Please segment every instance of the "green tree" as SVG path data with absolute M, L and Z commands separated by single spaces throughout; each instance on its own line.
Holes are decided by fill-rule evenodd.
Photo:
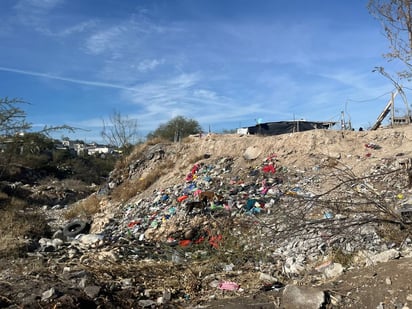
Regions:
M 192 134 L 200 133 L 202 130 L 200 124 L 195 120 L 186 118 L 182 116 L 176 116 L 164 124 L 161 124 L 156 130 L 152 132 L 147 135 L 147 139 L 160 138 L 172 141 L 179 141 L 183 138 L 188 136 Z
M 389 47 L 390 51 L 383 56 L 389 60 L 398 60 L 404 63 L 406 67 L 405 69 L 397 73 L 400 78 L 412 78 L 412 0 L 369 0 L 368 5 L 369 12 L 381 23 L 384 30 L 385 35 L 389 42 Z

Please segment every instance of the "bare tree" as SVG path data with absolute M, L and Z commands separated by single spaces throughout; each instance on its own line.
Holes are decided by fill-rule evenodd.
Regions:
M 26 113 L 19 106 L 19 105 L 27 103 L 22 100 L 17 98 L 11 99 L 7 98 L 0 98 L 0 134 L 3 136 L 11 136 L 17 133 L 21 133 L 29 129 L 32 126 L 26 122 Z
M 32 149 L 39 146 L 39 143 L 46 141 L 49 137 L 49 133 L 61 130 L 65 130 L 73 132 L 78 129 L 66 125 L 54 126 L 47 126 L 39 131 L 33 131 L 31 123 L 26 121 L 26 113 L 21 107 L 23 104 L 29 104 L 21 99 L 16 98 L 10 99 L 7 97 L 4 98 L 0 98 L 0 154 L 0 178 L 7 174 L 8 170 L 14 168 L 12 166 L 21 165 L 23 155 L 22 152 L 25 147 Z
M 407 67 L 404 71 L 398 72 L 399 77 L 404 78 L 412 78 L 412 0 L 369 0 L 368 7 L 369 11 L 375 18 L 381 22 L 386 36 L 389 41 L 390 52 L 384 55 L 388 60 L 401 60 Z
M 128 149 L 132 146 L 138 142 L 138 125 L 136 119 L 131 119 L 126 116 L 122 116 L 120 112 L 115 111 L 110 115 L 108 123 L 103 120 L 103 127 L 101 135 L 105 142 L 113 146 L 115 146 L 124 150 Z

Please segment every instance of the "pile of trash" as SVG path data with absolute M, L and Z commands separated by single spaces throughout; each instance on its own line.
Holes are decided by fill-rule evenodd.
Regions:
M 238 242 L 245 248 L 251 249 L 269 256 L 268 262 L 278 264 L 278 271 L 287 276 L 298 276 L 318 268 L 323 262 L 328 261 L 333 253 L 339 251 L 349 256 L 359 252 L 367 252 L 367 257 L 391 249 L 396 245 L 385 240 L 379 234 L 379 216 L 377 212 L 382 205 L 373 205 L 371 198 L 385 198 L 387 205 L 399 205 L 399 191 L 392 191 L 396 188 L 405 188 L 405 179 L 395 176 L 395 171 L 399 171 L 399 162 L 395 160 L 385 160 L 372 168 L 369 175 L 355 176 L 348 171 L 322 163 L 309 169 L 299 170 L 282 165 L 281 160 L 276 154 L 270 153 L 262 160 L 258 161 L 249 148 L 243 158 L 223 157 L 198 161 L 189 168 L 180 182 L 172 186 L 155 190 L 147 197 L 125 203 L 122 208 L 101 233 L 111 242 L 115 242 L 119 239 L 134 239 L 140 241 L 180 247 L 202 247 L 206 243 L 215 249 L 224 248 L 225 241 L 223 231 L 230 223 L 231 237 L 238 237 Z M 249 168 L 239 168 L 235 163 L 238 159 L 250 161 Z M 372 210 L 360 211 L 357 207 L 366 203 L 372 204 Z M 373 186 L 384 192 L 386 196 L 382 197 Z M 370 147 L 374 150 L 380 147 Z M 388 213 L 394 210 L 387 209 Z
M 251 291 L 274 291 L 291 290 L 289 283 L 295 280 L 318 282 L 336 278 L 348 269 L 386 261 L 404 256 L 412 256 L 412 240 L 408 237 L 398 238 L 411 215 L 412 195 L 407 156 L 403 154 L 378 158 L 385 147 L 374 142 L 359 142 L 359 155 L 351 159 L 358 165 L 369 163 L 362 174 L 357 174 L 345 161 L 351 154 L 335 156 L 317 155 L 307 166 L 286 164 L 286 150 L 279 154 L 257 145 L 248 146 L 242 153 L 221 155 L 208 151 L 199 155 L 191 164 L 189 155 L 181 154 L 176 146 L 154 146 L 124 166 L 125 171 L 115 171 L 107 186 L 97 193 L 111 211 L 98 214 L 89 223 L 77 219 L 66 224 L 49 239 L 41 239 L 31 254 L 37 256 L 55 257 L 58 262 L 95 269 L 104 268 L 101 281 L 89 285 L 90 294 L 95 298 L 114 292 L 101 284 L 109 280 L 117 291 L 130 291 L 142 305 L 155 306 L 176 299 L 188 301 L 200 295 L 216 296 L 215 292 L 247 293 Z M 171 181 L 160 181 L 123 203 L 112 199 L 112 192 L 121 185 L 131 185 L 133 180 L 142 179 L 167 160 L 175 162 L 174 170 L 166 175 Z M 151 271 L 162 269 L 168 272 L 169 282 L 162 281 L 151 274 L 134 278 L 130 274 L 143 265 L 149 265 Z M 155 284 L 168 287 L 155 292 L 149 291 Z M 317 294 L 322 304 L 324 294 L 322 290 Z M 134 269 L 115 273 L 121 267 Z M 64 270 L 71 274 L 79 269 L 74 268 Z M 195 272 L 205 262 L 208 267 Z M 94 288 L 101 283 L 100 290 Z

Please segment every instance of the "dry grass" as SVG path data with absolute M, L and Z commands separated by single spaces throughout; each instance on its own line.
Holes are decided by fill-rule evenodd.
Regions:
M 344 252 L 341 248 L 337 248 L 330 253 L 331 260 L 336 263 L 340 263 L 343 267 L 350 267 L 353 261 L 354 255 L 353 253 L 348 253 Z
M 74 205 L 65 213 L 65 218 L 67 219 L 80 218 L 89 218 L 100 211 L 100 200 L 97 195 L 94 194 L 78 202 Z
M 114 169 L 115 170 L 123 171 L 127 171 L 129 165 L 133 162 L 143 157 L 144 156 L 144 152 L 146 151 L 150 144 L 147 142 L 145 143 L 136 145 L 133 149 L 130 155 L 126 156 L 122 156 L 116 163 Z
M 8 194 L 4 193 L 5 192 L 0 192 L 0 201 L 8 200 L 9 198 Z
M 194 154 L 188 159 L 189 164 L 193 164 L 200 161 L 204 159 L 204 155 L 200 155 Z
M 0 257 L 16 257 L 24 254 L 27 250 L 27 245 L 25 241 L 26 238 L 33 239 L 50 236 L 50 229 L 44 216 L 36 212 L 27 210 L 27 203 L 23 200 L 12 198 L 7 206 L 0 211 L 0 215 L 2 219 L 0 222 Z
M 406 238 L 410 236 L 411 232 L 410 229 L 400 229 L 400 227 L 393 224 L 387 223 L 382 223 L 384 224 L 380 224 L 379 228 L 377 230 L 377 234 L 388 243 L 393 243 L 397 245 L 395 246 L 399 246 L 402 245 Z
M 112 197 L 117 200 L 124 202 L 130 199 L 147 189 L 153 184 L 162 176 L 168 173 L 170 169 L 174 167 L 174 162 L 170 160 L 166 160 L 151 170 L 147 172 L 144 176 L 139 179 L 134 179 L 125 182 L 120 185 L 114 189 L 112 193 Z
M 159 144 L 170 144 L 170 141 L 160 137 L 157 137 L 147 140 L 146 144 L 151 146 Z

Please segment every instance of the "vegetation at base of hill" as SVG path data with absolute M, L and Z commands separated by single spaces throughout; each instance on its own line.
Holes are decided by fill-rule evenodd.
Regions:
M 54 140 L 43 134 L 39 133 L 27 133 L 22 136 L 15 136 L 6 138 L 3 145 L 2 154 L 0 158 L 0 180 L 13 182 L 18 181 L 25 183 L 33 183 L 47 177 L 55 178 L 60 180 L 67 179 L 73 179 L 82 181 L 87 184 L 101 184 L 107 177 L 114 166 L 117 158 L 111 155 L 78 155 L 67 149 L 56 149 Z
M 53 202 L 73 202 L 90 194 L 92 184 L 98 185 L 103 183 L 114 168 L 117 157 L 112 155 L 78 155 L 71 150 L 56 147 L 60 142 L 50 138 L 49 133 L 62 130 L 74 131 L 75 129 L 65 125 L 53 127 L 47 127 L 37 132 L 33 131 L 30 123 L 26 122 L 26 114 L 22 107 L 27 103 L 19 99 L 11 99 L 7 98 L 0 98 L 0 215 L 2 219 L 0 223 L 0 258 L 12 258 L 25 255 L 28 251 L 32 251 L 38 239 L 51 236 L 50 228 L 44 215 L 36 207 Z M 98 201 L 90 199 L 78 207 L 87 215 L 96 210 Z M 39 187 L 47 188 L 45 191 Z M 33 190 L 34 185 L 38 188 Z
M 26 121 L 26 114 L 22 106 L 29 103 L 17 98 L 11 99 L 6 97 L 0 99 L 0 181 L 19 182 L 32 184 L 46 177 L 51 177 L 59 179 L 66 179 L 70 178 L 82 181 L 89 185 L 93 183 L 98 184 L 102 183 L 106 178 L 115 165 L 116 158 L 112 156 L 89 156 L 85 155 L 79 156 L 73 153 L 69 150 L 55 148 L 56 141 L 49 137 L 49 132 L 64 130 L 74 132 L 75 128 L 64 125 L 51 127 L 46 127 L 38 132 L 33 132 L 31 124 Z
M 32 241 L 44 237 L 50 237 L 51 233 L 50 228 L 44 216 L 37 212 L 29 209 L 29 205 L 25 200 L 13 197 L 9 197 L 1 191 L 0 194 L 0 201 L 3 202 L 7 200 L 7 205 L 1 205 L 4 207 L 0 207 L 0 215 L 2 219 L 0 222 L 0 229 L 1 233 L 0 238 L 0 258 L 12 258 L 25 255 L 27 251 L 31 251 L 34 244 Z

